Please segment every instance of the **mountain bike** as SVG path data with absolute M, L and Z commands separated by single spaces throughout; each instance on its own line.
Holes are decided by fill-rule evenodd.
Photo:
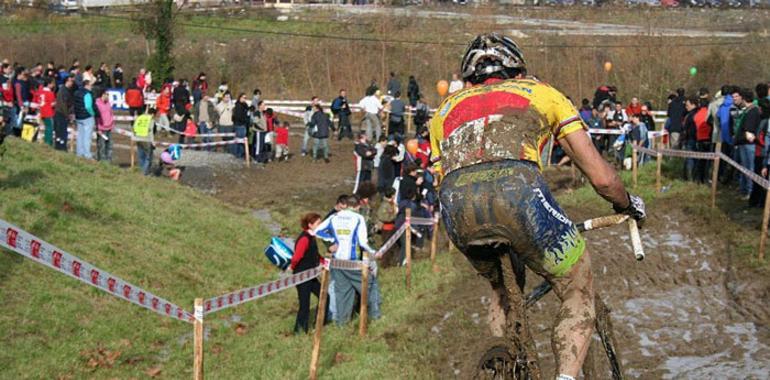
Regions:
M 500 259 L 503 275 L 503 280 L 510 306 L 506 316 L 505 337 L 492 342 L 472 370 L 471 379 L 538 380 L 542 378 L 535 344 L 529 328 L 526 311 L 553 288 L 546 280 L 536 287 L 529 295 L 525 296 L 522 291 L 523 287 L 524 267 L 508 258 L 516 255 L 502 255 Z M 595 294 L 596 328 L 609 362 L 612 378 L 616 380 L 623 379 L 620 359 L 616 351 L 609 309 L 598 294 Z M 645 259 L 636 221 L 625 215 L 612 215 L 584 221 L 576 226 L 582 232 L 603 228 L 628 222 L 634 256 L 639 261 Z M 593 359 L 590 348 L 588 356 L 582 369 L 586 378 L 602 378 L 607 377 L 595 373 L 593 366 Z

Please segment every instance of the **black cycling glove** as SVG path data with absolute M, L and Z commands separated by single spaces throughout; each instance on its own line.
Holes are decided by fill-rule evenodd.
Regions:
M 640 197 L 627 193 L 629 201 L 628 207 L 623 208 L 613 204 L 613 208 L 616 213 L 628 215 L 636 220 L 640 226 L 641 226 L 646 218 L 646 213 L 644 201 Z

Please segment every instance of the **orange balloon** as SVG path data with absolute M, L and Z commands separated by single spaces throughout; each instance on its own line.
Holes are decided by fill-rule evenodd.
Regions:
M 443 97 L 448 93 L 449 83 L 445 80 L 441 80 L 437 82 L 437 91 L 440 96 Z
M 604 70 L 608 72 L 612 70 L 612 66 L 613 66 L 611 62 L 608 61 L 604 63 Z
M 417 155 L 418 149 L 418 142 L 416 139 L 412 139 L 407 142 L 406 147 L 407 152 L 408 152 L 413 156 Z

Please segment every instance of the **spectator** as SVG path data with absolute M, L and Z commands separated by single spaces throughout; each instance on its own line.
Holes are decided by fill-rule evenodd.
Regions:
M 74 111 L 77 128 L 77 146 L 76 150 L 77 156 L 89 159 L 92 159 L 91 146 L 92 138 L 92 134 L 94 130 L 96 114 L 93 96 L 91 91 L 92 85 L 90 81 L 84 79 L 83 86 L 75 92 L 74 103 Z
M 417 132 L 418 150 L 416 156 L 416 160 L 423 169 L 427 167 L 430 163 L 431 153 L 431 145 L 429 131 L 427 127 L 421 127 Z
M 398 208 L 396 203 L 395 190 L 391 186 L 383 191 L 383 199 L 379 206 L 375 216 L 376 227 L 375 229 L 380 233 L 383 244 L 392 237 L 396 230 L 395 226 L 395 222 L 398 215 Z M 398 259 L 393 248 L 383 253 L 383 255 L 385 266 L 392 266 L 398 264 Z
M 257 105 L 262 101 L 262 97 L 261 90 L 259 89 L 254 89 L 252 95 L 252 106 L 256 106 Z
M 418 207 L 416 199 L 417 193 L 415 187 L 400 187 L 398 193 L 397 198 L 401 198 L 398 202 L 398 212 L 395 223 L 395 229 L 397 230 L 401 228 L 405 222 L 406 218 L 406 210 L 411 210 L 411 215 L 416 216 L 418 212 Z M 405 265 L 406 255 L 406 233 L 399 238 L 400 252 L 397 262 L 401 265 Z
M 625 110 L 627 115 L 637 115 L 641 114 L 642 110 L 642 105 L 637 97 L 632 97 L 631 101 L 627 106 Z
M 590 105 L 590 101 L 586 98 L 583 98 L 581 102 L 581 106 L 579 110 L 579 113 L 582 119 L 587 125 L 592 116 L 592 109 Z
M 396 92 L 393 99 L 390 103 L 390 111 L 388 131 L 388 137 L 395 136 L 398 140 L 404 137 L 404 116 L 406 112 L 406 106 L 400 98 L 402 93 Z
M 616 129 L 622 128 L 628 121 L 628 115 L 625 111 L 622 106 L 622 102 L 616 101 L 614 104 L 613 108 L 608 111 L 606 115 L 606 124 L 607 128 Z
M 319 252 L 315 236 L 311 232 L 320 225 L 321 221 L 320 215 L 313 213 L 308 213 L 302 217 L 301 222 L 302 232 L 296 241 L 292 258 L 290 268 L 295 274 L 318 267 L 322 258 Z M 320 283 L 318 279 L 313 279 L 297 286 L 299 309 L 297 313 L 294 330 L 295 334 L 308 331 L 309 325 L 310 304 L 311 294 L 315 294 L 320 303 Z M 325 324 L 329 318 L 329 304 L 327 303 L 325 314 Z
M 124 76 L 122 67 L 120 63 L 116 63 L 112 72 L 113 80 L 113 84 L 115 88 L 123 88 L 124 86 Z
M 86 65 L 84 70 L 82 74 L 82 80 L 83 82 L 88 81 L 92 86 L 96 83 L 97 79 L 95 73 L 94 75 L 93 67 L 90 65 Z
M 613 86 L 609 85 L 603 85 L 598 87 L 595 91 L 593 100 L 592 107 L 600 110 L 609 106 L 610 106 L 616 102 L 616 93 L 617 89 Z
M 175 129 L 179 134 L 179 142 L 180 144 L 184 142 L 185 135 L 183 134 L 187 126 L 190 115 L 191 104 L 190 103 L 190 92 L 188 88 L 189 85 L 187 81 L 183 79 L 177 87 L 173 89 L 172 97 L 173 105 L 175 112 L 174 119 L 176 127 Z
M 733 108 L 733 95 L 734 90 L 732 86 L 724 85 L 721 89 L 720 94 L 722 98 L 721 104 L 716 107 L 715 113 L 716 117 L 714 123 L 715 126 L 718 131 L 716 142 L 722 141 L 721 152 L 729 157 L 735 157 L 735 153 L 733 136 L 731 111 Z M 720 165 L 719 175 L 723 184 L 733 181 L 735 171 L 731 165 Z
M 387 95 L 393 96 L 397 93 L 401 93 L 401 82 L 397 79 L 395 74 L 394 72 L 390 72 L 390 78 L 387 84 Z
M 151 163 L 153 156 L 153 132 L 154 127 L 153 125 L 158 119 L 158 115 L 156 109 L 150 108 L 147 112 L 139 116 L 134 120 L 133 127 L 133 139 L 136 143 L 138 160 L 139 160 L 139 168 L 144 175 L 149 175 L 151 171 Z
M 367 134 L 363 133 L 359 133 L 358 138 L 354 147 L 354 152 L 356 167 L 356 177 L 353 191 L 354 195 L 358 190 L 360 185 L 366 183 L 371 182 L 372 177 L 373 161 L 376 151 L 368 142 Z
M 417 100 L 421 98 L 421 94 L 419 86 L 414 76 L 410 76 L 407 90 L 407 94 L 409 101 L 410 106 L 414 108 L 417 104 Z
M 308 144 L 312 136 L 312 118 L 315 111 L 314 108 L 320 101 L 318 97 L 314 96 L 311 99 L 311 105 L 307 106 L 303 115 L 303 120 L 306 128 L 305 129 L 301 150 L 301 154 L 304 158 L 308 151 Z
M 372 79 L 370 85 L 366 88 L 365 93 L 366 96 L 374 95 L 378 90 L 379 92 L 379 87 L 377 83 L 376 79 Z
M 753 95 L 750 90 L 734 90 L 732 95 L 734 105 L 738 109 L 733 122 L 735 134 L 735 146 L 739 163 L 750 171 L 754 171 L 754 165 L 755 147 L 760 121 L 760 113 L 758 108 L 752 103 L 753 99 Z M 754 182 L 746 175 L 740 175 L 739 180 L 739 186 L 741 194 L 744 200 L 749 200 Z
M 603 107 L 601 111 L 596 108 L 592 108 L 592 117 L 587 122 L 589 129 L 605 129 L 606 115 L 607 110 Z M 595 146 L 600 153 L 606 152 L 608 148 L 608 142 L 607 135 L 601 134 L 596 134 L 591 137 Z
M 0 72 L 0 104 L 3 104 L 6 111 L 2 114 L 5 118 L 5 131 L 6 135 L 10 135 L 16 122 L 16 116 L 14 108 L 14 88 L 12 70 L 11 66 L 7 63 L 2 63 L 2 72 Z
M 367 136 L 370 140 L 374 138 L 379 141 L 381 133 L 381 127 L 379 113 L 383 108 L 381 103 L 377 97 L 372 93 L 363 98 L 359 103 L 365 114 L 363 123 L 366 125 L 366 132 Z
M 74 78 L 70 77 L 66 77 L 64 84 L 58 90 L 55 104 L 54 125 L 54 148 L 57 150 L 66 151 L 69 139 L 68 136 L 68 128 L 70 117 L 73 113 L 74 93 L 73 95 L 74 82 Z
M 157 120 L 155 124 L 166 131 L 170 130 L 170 122 L 168 117 L 168 113 L 170 109 L 171 105 L 171 89 L 167 86 L 162 87 L 160 95 L 156 98 Z
M 193 103 L 196 104 L 201 101 L 203 97 L 208 91 L 208 84 L 206 75 L 204 72 L 200 72 L 196 78 L 192 83 L 192 89 Z
M 368 244 L 368 235 L 366 221 L 358 212 L 360 206 L 358 198 L 350 195 L 347 200 L 347 208 L 338 212 L 325 220 L 313 230 L 315 235 L 325 241 L 335 243 L 336 247 L 333 251 L 334 259 L 351 260 L 359 260 L 358 253 L 359 247 L 370 254 L 376 253 Z M 331 269 L 335 304 L 334 319 L 339 326 L 348 322 L 352 311 L 355 293 L 361 291 L 361 277 L 360 272 L 354 271 Z M 380 315 L 379 304 L 379 293 L 375 276 L 370 276 L 368 305 L 369 317 L 373 319 L 379 319 Z
M 315 160 L 319 159 L 319 149 L 323 153 L 324 162 L 329 163 L 329 145 L 328 140 L 330 133 L 330 128 L 331 122 L 327 114 L 323 112 L 323 107 L 319 104 L 315 104 L 314 108 L 315 110 L 311 119 L 312 136 L 314 140 L 312 158 Z
M 112 86 L 112 83 L 109 72 L 110 72 L 109 67 L 105 63 L 101 63 L 99 68 L 96 74 L 96 81 L 93 86 L 96 87 L 101 91 L 103 91 Z
M 282 160 L 288 161 L 289 157 L 289 134 L 290 126 L 289 122 L 285 121 L 277 127 L 276 126 L 275 133 L 275 160 L 279 161 Z
M 338 140 L 339 142 L 344 136 L 352 140 L 353 136 L 350 120 L 351 111 L 346 94 L 346 89 L 341 89 L 337 98 L 332 102 L 331 109 L 332 113 L 338 118 L 338 125 L 339 129 Z
M 14 114 L 16 117 L 10 119 L 15 119 L 14 130 L 15 135 L 20 135 L 22 123 L 25 115 L 29 113 L 29 106 L 33 99 L 32 90 L 27 71 L 22 66 L 16 69 L 16 77 L 13 82 L 14 108 Z
M 453 73 L 452 75 L 452 79 L 449 85 L 448 92 L 449 95 L 453 94 L 463 89 L 464 88 L 464 84 L 462 80 L 460 80 L 457 73 Z
M 385 136 L 381 136 L 377 143 L 373 146 L 376 152 L 373 161 L 373 166 L 375 171 L 376 171 L 380 164 L 380 163 L 384 149 L 387 144 L 387 139 Z
M 417 105 L 413 108 L 414 116 L 413 120 L 416 130 L 418 130 L 426 125 L 430 118 L 429 112 L 430 111 L 426 103 L 423 101 L 420 95 L 417 100 Z
M 685 97 L 685 92 L 683 88 L 676 89 L 676 95 L 669 104 L 667 113 L 669 126 L 668 128 L 670 135 L 670 146 L 675 149 L 680 149 L 680 137 L 683 127 L 682 123 L 686 112 L 684 103 Z
M 38 100 L 37 100 L 40 110 L 40 117 L 45 127 L 44 134 L 44 141 L 48 146 L 53 146 L 54 130 L 54 123 L 56 95 L 54 92 L 56 85 L 54 78 L 46 78 L 44 87 L 38 94 Z
M 244 93 L 240 93 L 233 109 L 232 120 L 234 125 L 235 137 L 238 139 L 246 138 L 247 130 L 249 126 L 250 122 L 248 111 L 247 97 Z M 242 144 L 237 143 L 230 145 L 232 154 L 239 158 L 245 158 L 246 153 Z
M 147 72 L 145 68 L 141 68 L 138 73 L 136 77 L 136 84 L 139 89 L 143 92 L 145 92 L 148 86 L 148 82 L 147 84 L 146 79 Z
M 234 127 L 233 116 L 234 106 L 231 93 L 228 91 L 223 94 L 221 101 L 217 104 L 216 109 L 219 118 L 218 121 L 218 125 L 220 133 L 225 133 L 234 134 Z M 222 141 L 229 141 L 233 140 L 233 137 L 222 137 Z
M 129 114 L 132 118 L 137 116 L 143 113 L 144 107 L 144 99 L 142 90 L 138 87 L 137 87 L 135 78 L 132 78 L 125 93 L 125 101 L 129 109 Z
M 687 112 L 684 119 L 682 133 L 680 136 L 680 140 L 683 150 L 696 151 L 696 125 L 695 116 L 698 111 L 698 99 L 695 97 L 688 97 L 685 101 L 685 108 Z M 694 181 L 695 160 L 692 158 L 685 159 L 684 176 L 685 180 Z
M 324 218 L 324 220 L 328 219 L 328 218 L 337 213 L 347 208 L 347 200 L 349 196 L 346 194 L 342 194 L 344 195 L 339 195 L 336 201 L 335 205 L 332 210 L 330 210 Z
M 424 180 L 422 175 L 423 171 L 416 163 L 410 163 L 405 166 L 403 175 L 399 183 L 399 197 L 398 195 L 399 204 L 404 198 L 404 194 L 411 189 L 414 193 L 414 197 L 412 198 L 416 203 L 421 201 L 420 187 Z
M 201 101 L 197 102 L 194 107 L 194 117 L 197 122 L 199 133 L 203 135 L 202 142 L 205 143 L 209 143 L 213 141 L 211 137 L 206 135 L 212 134 L 216 127 L 215 121 L 218 119 L 217 111 L 208 94 L 204 93 L 203 92 Z M 213 148 L 210 145 L 204 148 L 209 151 Z
M 399 154 L 398 148 L 392 145 L 388 144 L 384 148 L 378 169 L 377 184 L 377 190 L 384 195 L 388 189 L 392 189 L 396 176 L 396 164 L 394 161 L 395 157 Z
M 97 111 L 96 123 L 97 131 L 97 160 L 112 162 L 112 152 L 113 146 L 111 133 L 114 127 L 114 119 L 112 107 L 109 100 L 109 95 L 105 90 L 95 102 Z
M 641 106 L 640 121 L 643 122 L 649 131 L 653 131 L 656 130 L 655 123 L 653 116 L 650 110 L 650 106 L 648 104 L 644 104 Z

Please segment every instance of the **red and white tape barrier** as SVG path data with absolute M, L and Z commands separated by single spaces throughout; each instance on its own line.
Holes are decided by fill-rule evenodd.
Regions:
M 0 246 L 6 248 L 42 265 L 104 291 L 112 295 L 162 315 L 185 322 L 192 323 L 193 315 L 176 305 L 120 278 L 100 269 L 89 263 L 76 257 L 5 221 L 0 220 Z
M 718 154 L 721 160 L 726 162 L 754 181 L 756 183 L 766 189 L 770 189 L 770 181 L 756 174 L 739 164 L 729 157 L 720 152 Z
M 155 142 L 156 145 L 165 146 L 177 145 L 183 148 L 191 148 L 213 146 L 218 146 L 234 144 L 242 144 L 246 142 L 246 138 L 238 138 L 233 140 L 203 143 L 180 144 L 165 142 Z
M 314 268 L 266 283 L 242 289 L 216 297 L 204 301 L 203 315 L 210 314 L 227 308 L 232 307 L 262 298 L 296 286 L 303 283 L 311 280 L 317 277 L 321 274 L 322 266 Z

